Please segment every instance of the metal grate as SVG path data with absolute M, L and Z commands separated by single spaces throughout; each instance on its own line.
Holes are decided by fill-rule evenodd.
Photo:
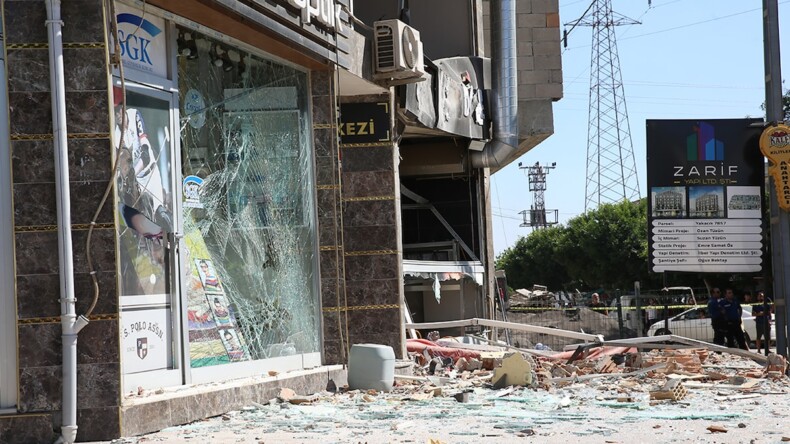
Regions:
M 376 64 L 378 69 L 391 69 L 395 68 L 395 45 L 393 31 L 391 27 L 387 26 L 381 26 L 376 29 L 376 39 L 377 57 Z

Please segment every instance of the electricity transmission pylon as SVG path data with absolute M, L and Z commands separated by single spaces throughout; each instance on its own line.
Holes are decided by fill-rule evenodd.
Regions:
M 641 24 L 639 22 L 614 12 L 610 0 L 593 0 L 581 18 L 566 24 L 572 30 L 577 26 L 588 26 L 593 28 L 592 38 L 591 67 L 588 120 L 587 166 L 585 193 L 585 211 L 592 209 L 603 203 L 613 203 L 625 200 L 633 200 L 641 198 L 634 155 L 616 40 L 615 26 Z M 567 45 L 567 31 L 565 37 Z
M 544 194 L 547 188 L 547 184 L 546 177 L 552 169 L 556 168 L 556 162 L 552 162 L 551 165 L 542 165 L 538 162 L 531 166 L 524 166 L 519 162 L 519 168 L 527 171 L 529 186 L 529 191 L 533 193 L 533 203 L 530 210 L 524 210 L 519 213 L 523 216 L 523 222 L 519 227 L 530 227 L 534 229 L 546 228 L 558 223 L 558 210 L 546 210 Z M 552 215 L 548 211 L 553 213 Z

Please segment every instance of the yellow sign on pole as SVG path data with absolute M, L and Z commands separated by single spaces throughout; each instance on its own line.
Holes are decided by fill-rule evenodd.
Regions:
M 790 211 L 790 126 L 783 124 L 767 127 L 763 132 L 760 138 L 760 149 L 764 156 L 768 158 L 770 162 L 768 172 L 773 177 L 779 206 L 786 211 Z

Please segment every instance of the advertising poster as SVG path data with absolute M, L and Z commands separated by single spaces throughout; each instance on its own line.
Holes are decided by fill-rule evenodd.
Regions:
M 121 257 L 121 296 L 160 295 L 168 292 L 167 274 L 169 255 L 166 249 L 166 233 L 172 232 L 172 202 L 168 171 L 170 166 L 169 151 L 169 105 L 168 101 L 127 90 L 125 111 L 122 106 L 123 92 L 117 85 L 114 89 L 115 131 L 114 137 L 118 158 L 118 170 L 116 176 L 117 207 L 120 221 L 118 234 Z
M 199 230 L 191 230 L 185 237 L 187 270 L 185 270 L 185 289 L 187 293 L 187 313 L 189 333 L 191 367 L 200 367 L 249 360 L 249 356 L 243 334 L 237 329 L 238 325 L 224 290 L 221 280 Z
M 757 119 L 723 119 L 719 120 L 647 120 L 648 217 L 650 269 L 654 272 L 675 271 L 698 272 L 761 272 L 763 259 L 763 230 L 762 223 L 764 187 L 763 158 L 759 148 L 760 127 L 750 126 L 761 121 Z

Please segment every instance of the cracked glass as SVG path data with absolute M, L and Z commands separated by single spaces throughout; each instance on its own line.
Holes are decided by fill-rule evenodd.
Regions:
M 255 55 L 186 28 L 178 28 L 178 70 L 182 158 L 184 241 L 186 248 L 182 253 L 184 291 L 186 295 L 191 367 L 202 367 L 235 362 L 319 352 L 319 330 L 315 254 L 316 243 L 312 169 L 312 155 L 308 107 L 308 78 L 306 73 Z

